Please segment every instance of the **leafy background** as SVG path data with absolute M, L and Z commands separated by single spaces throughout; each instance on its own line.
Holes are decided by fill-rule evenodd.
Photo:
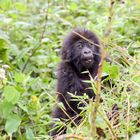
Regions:
M 104 39 L 104 33 L 107 24 L 109 13 L 109 0 L 73 0 L 69 1 L 65 0 L 50 0 L 46 1 L 42 0 L 0 0 L 0 140 L 13 139 L 25 140 L 40 139 L 38 140 L 49 139 L 48 133 L 52 119 L 50 114 L 56 101 L 56 69 L 60 59 L 59 53 L 64 36 L 74 27 L 83 27 L 92 30 L 99 36 L 100 40 Z M 140 65 L 140 1 L 138 0 L 130 1 L 132 0 L 116 0 L 112 25 L 112 31 L 109 37 L 108 48 L 108 53 L 114 64 L 104 63 L 104 73 L 109 74 L 109 78 L 114 82 L 116 86 L 111 88 L 107 87 L 106 94 L 101 94 L 104 101 L 100 106 L 101 115 L 98 114 L 97 119 L 97 125 L 100 126 L 106 135 L 106 139 L 112 139 L 107 125 L 103 118 L 106 117 L 106 113 L 111 109 L 112 105 L 117 104 L 119 107 L 119 123 L 116 127 L 112 127 L 118 139 L 125 139 L 140 140 L 140 71 L 139 73 Z M 91 126 L 91 111 L 94 105 L 90 105 L 86 108 L 88 113 L 84 115 L 87 122 L 76 128 L 69 126 L 68 132 L 80 134 L 86 137 L 89 137 L 89 130 Z M 98 135 L 95 139 L 99 139 Z

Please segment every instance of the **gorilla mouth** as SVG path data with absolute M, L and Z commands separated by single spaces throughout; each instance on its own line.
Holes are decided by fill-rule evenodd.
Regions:
M 89 59 L 85 60 L 85 63 L 91 63 L 92 61 L 92 59 Z
M 84 59 L 84 62 L 85 64 L 89 64 L 93 63 L 93 58 L 86 58 L 88 59 Z

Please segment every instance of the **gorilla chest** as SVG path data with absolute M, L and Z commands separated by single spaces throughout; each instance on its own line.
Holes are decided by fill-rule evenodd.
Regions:
M 94 98 L 95 95 L 91 86 L 91 85 L 90 81 L 89 76 L 84 77 L 83 75 L 83 77 L 79 77 L 75 78 L 72 82 L 73 84 L 69 87 L 72 87 L 72 91 L 71 92 L 76 94 L 77 95 L 82 96 L 80 95 L 86 94 L 90 97 L 88 98 Z

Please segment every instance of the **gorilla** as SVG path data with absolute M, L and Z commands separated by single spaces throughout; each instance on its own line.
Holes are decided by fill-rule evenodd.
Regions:
M 73 99 L 71 95 L 69 93 L 74 94 L 72 95 L 80 96 L 86 93 L 91 100 L 91 97 L 94 101 L 95 95 L 95 94 L 91 88 L 90 89 L 91 85 L 92 84 L 83 82 L 83 80 L 90 80 L 89 74 L 91 75 L 93 79 L 95 79 L 97 74 L 98 69 L 101 57 L 101 53 L 100 44 L 98 37 L 92 32 L 88 30 L 80 28 L 76 28 L 67 35 L 63 42 L 61 52 L 61 61 L 59 65 L 57 74 L 58 82 L 57 87 L 58 103 L 63 103 L 65 109 L 57 105 L 52 114 L 53 118 L 57 118 L 63 121 L 70 120 L 68 121 L 77 124 L 79 123 L 82 117 L 79 115 L 81 111 L 82 110 L 78 107 L 79 105 L 79 101 Z M 51 137 L 52 136 L 58 135 L 66 133 L 66 127 L 59 128 L 58 129 L 57 124 L 53 123 L 52 127 L 53 127 L 51 132 L 50 133 Z M 85 72 L 83 71 L 88 71 L 89 73 L 83 73 Z

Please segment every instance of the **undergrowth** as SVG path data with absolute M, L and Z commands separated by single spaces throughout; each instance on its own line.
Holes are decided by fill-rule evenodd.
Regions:
M 109 12 L 109 0 L 80 0 L 64 1 L 54 0 L 56 1 L 32 0 L 21 1 L 13 0 L 7 0 L 3 1 L 0 1 L 0 80 L 0 140 L 14 139 L 19 140 L 38 140 L 51 139 L 48 134 L 52 120 L 51 113 L 56 102 L 56 69 L 60 59 L 59 53 L 64 36 L 74 27 L 81 27 L 89 29 L 95 32 L 99 37 L 102 42 L 104 42 L 104 33 L 107 27 Z M 110 33 L 106 44 L 108 56 L 112 60 L 112 64 L 104 61 L 103 75 L 109 75 L 110 84 L 109 85 L 104 81 L 101 82 L 102 89 L 101 92 L 101 97 L 103 101 L 98 108 L 96 122 L 97 132 L 95 138 L 96 139 L 138 140 L 140 139 L 140 64 L 140 8 L 140 4 L 139 0 L 132 1 L 128 0 L 123 1 L 116 0 L 113 10 L 114 15 L 112 20 Z M 68 129 L 66 134 L 77 134 L 84 139 L 90 139 L 92 123 L 92 114 L 95 103 L 91 101 L 82 111 L 83 120 L 80 125 L 73 127 L 69 124 L 67 124 Z M 86 98 L 85 96 L 80 97 L 80 101 Z

